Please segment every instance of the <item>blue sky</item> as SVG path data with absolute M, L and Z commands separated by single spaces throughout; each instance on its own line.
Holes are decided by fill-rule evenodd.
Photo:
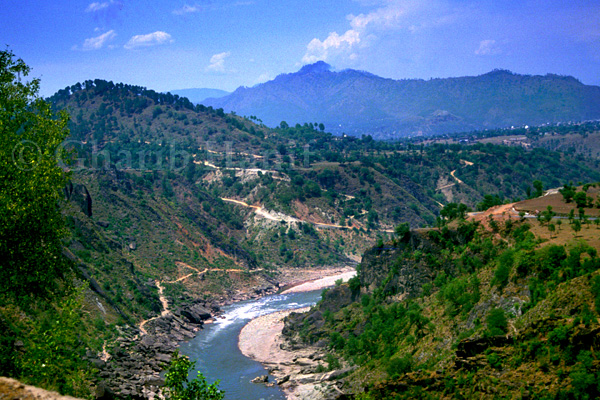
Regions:
M 144 86 L 159 91 L 189 88 L 216 88 L 231 91 L 240 86 L 252 86 L 284 73 L 294 72 L 306 63 L 324 60 L 337 69 L 355 68 L 393 79 L 461 76 L 482 74 L 498 67 L 525 74 L 553 73 L 574 76 L 587 84 L 600 85 L 600 1 L 546 1 L 392 0 L 235 0 L 163 1 L 142 0 L 52 1 L 3 0 L 0 15 L 0 45 L 6 45 L 33 68 L 32 76 L 41 78 L 41 94 L 47 96 L 62 88 L 84 80 L 98 78 Z

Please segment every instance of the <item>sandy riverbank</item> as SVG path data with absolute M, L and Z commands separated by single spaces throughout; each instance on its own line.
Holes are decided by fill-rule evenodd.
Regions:
M 310 308 L 301 308 L 301 309 L 281 311 L 259 317 L 249 322 L 239 334 L 238 345 L 243 354 L 261 363 L 270 369 L 278 381 L 290 379 L 286 383 L 281 385 L 288 399 L 292 400 L 299 399 L 319 399 L 319 392 L 316 388 L 323 374 L 305 373 L 308 369 L 316 367 L 319 362 L 321 350 L 314 348 L 304 348 L 300 350 L 289 351 L 281 348 L 284 341 L 281 333 L 284 326 L 283 319 L 292 312 L 305 312 Z M 341 271 L 334 275 L 321 278 L 299 284 L 283 292 L 288 293 L 317 290 L 333 286 L 338 278 L 346 281 L 355 275 L 357 271 L 353 269 Z
M 326 288 L 334 286 L 337 280 L 342 279 L 345 283 L 350 279 L 356 275 L 356 270 L 352 268 L 338 274 L 324 277 L 299 284 L 283 291 L 282 294 L 302 292 L 317 290 Z

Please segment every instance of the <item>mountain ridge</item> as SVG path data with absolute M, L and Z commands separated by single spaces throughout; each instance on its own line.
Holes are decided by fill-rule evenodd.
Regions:
M 552 74 L 542 75 L 523 75 L 499 69 L 477 76 L 450 78 L 394 80 L 351 69 L 335 71 L 328 64 L 321 62 L 302 67 L 298 72 L 280 75 L 271 81 L 251 87 L 241 87 L 221 99 L 209 98 L 203 104 L 241 115 L 256 115 L 269 126 L 277 126 L 282 120 L 292 124 L 318 121 L 324 123 L 333 134 L 370 135 L 377 139 L 395 139 L 406 136 L 430 135 L 504 127 L 530 125 L 600 118 L 600 87 L 587 85 L 572 77 Z

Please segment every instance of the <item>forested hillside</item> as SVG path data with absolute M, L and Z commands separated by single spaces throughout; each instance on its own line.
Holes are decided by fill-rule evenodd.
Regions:
M 330 350 L 322 369 L 340 369 L 347 372 L 328 388 L 331 398 L 338 398 L 340 390 L 349 398 L 365 399 L 460 398 L 564 398 L 583 399 L 596 398 L 600 393 L 600 370 L 598 361 L 600 300 L 600 262 L 598 258 L 598 223 L 593 227 L 589 220 L 570 217 L 557 227 L 550 206 L 547 220 L 544 214 L 537 220 L 498 210 L 465 220 L 460 217 L 439 229 L 409 231 L 405 226 L 400 226 L 393 241 L 379 243 L 364 254 L 357 277 L 326 292 L 321 302 L 307 314 L 293 314 L 287 319 L 284 331 L 294 348 L 316 345 Z M 529 208 L 528 201 L 514 205 L 515 209 Z M 595 206 L 584 206 L 584 212 L 593 213 Z M 584 193 L 588 186 L 577 193 Z

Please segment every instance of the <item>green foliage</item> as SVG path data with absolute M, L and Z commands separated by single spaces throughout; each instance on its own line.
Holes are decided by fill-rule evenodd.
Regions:
M 511 250 L 507 250 L 499 256 L 498 261 L 498 265 L 494 273 L 493 284 L 498 286 L 501 289 L 505 287 L 508 282 L 509 276 L 514 263 L 514 254 Z
M 349 287 L 351 289 L 352 293 L 357 293 L 360 289 L 361 285 L 360 283 L 360 279 L 358 275 L 357 275 L 353 277 L 348 281 Z
M 600 314 L 600 275 L 595 275 L 597 276 L 594 276 L 591 282 L 591 291 L 595 299 L 595 306 L 596 312 Z
M 178 351 L 175 351 L 172 357 L 165 376 L 166 380 L 163 389 L 166 400 L 219 400 L 224 399 L 224 392 L 218 389 L 219 380 L 209 385 L 203 375 L 199 371 L 196 378 L 188 382 L 188 374 L 194 367 L 195 363 L 189 360 L 186 356 L 180 355 Z
M 77 396 L 89 396 L 88 379 L 90 374 L 85 361 L 81 358 L 85 355 L 85 345 L 80 339 L 79 334 L 81 323 L 81 314 L 84 286 L 70 296 L 64 298 L 57 306 L 55 310 L 50 310 L 47 318 L 35 325 L 29 335 L 22 358 L 17 359 L 20 369 L 19 374 L 25 378 L 26 382 L 36 385 L 56 390 L 64 394 L 69 394 Z
M 492 352 L 486 356 L 488 362 L 492 368 L 497 369 L 501 369 L 502 365 L 502 360 L 500 356 L 496 353 Z
M 585 192 L 576 192 L 573 197 L 573 201 L 576 203 L 576 207 L 579 208 L 585 208 L 587 205 L 587 196 Z
M 453 317 L 461 313 L 465 316 L 480 299 L 480 283 L 476 275 L 470 276 L 460 276 L 447 283 L 440 291 L 440 296 L 447 304 L 446 312 L 449 316 Z
M 391 378 L 394 378 L 411 371 L 413 367 L 414 362 L 411 355 L 409 354 L 400 357 L 396 356 L 391 358 L 388 365 L 387 370 L 388 373 Z
M 493 308 L 489 313 L 486 320 L 487 325 L 488 333 L 493 336 L 498 335 L 505 335 L 508 331 L 508 322 L 504 310 L 500 308 Z
M 61 239 L 67 233 L 58 206 L 66 178 L 56 159 L 57 154 L 61 154 L 61 142 L 66 138 L 68 118 L 66 113 L 53 114 L 48 103 L 37 97 L 39 83 L 37 79 L 27 80 L 29 69 L 21 59 L 15 60 L 11 51 L 0 51 L 0 135 L 2 139 L 0 150 L 0 292 L 26 301 L 25 294 L 49 294 L 56 290 L 56 278 L 61 276 L 67 268 L 61 255 L 62 246 Z
M 568 391 L 572 398 L 585 400 L 597 398 L 600 393 L 599 373 L 594 374 L 592 367 L 594 359 L 589 351 L 583 351 L 577 355 L 577 362 L 569 374 L 572 382 L 572 389 Z
M 503 202 L 501 198 L 497 195 L 492 195 L 486 194 L 482 202 L 478 203 L 476 207 L 477 211 L 484 211 L 496 205 L 500 205 L 504 203 Z
M 543 194 L 543 183 L 539 180 L 534 180 L 532 184 L 535 190 L 534 194 L 533 192 L 533 197 L 541 197 Z
M 455 219 L 464 219 L 466 214 L 471 209 L 467 205 L 460 203 L 449 203 L 444 206 L 440 212 L 440 216 L 446 220 L 451 221 Z
M 396 227 L 394 231 L 400 242 L 406 242 L 410 237 L 410 227 L 408 223 L 402 223 L 397 226 Z
M 331 353 L 327 353 L 325 360 L 328 365 L 328 370 L 335 370 L 341 368 L 341 364 L 338 357 Z
M 563 188 L 559 189 L 559 192 L 562 194 L 563 198 L 566 203 L 570 203 L 572 200 L 576 192 L 576 188 L 572 186 L 569 184 L 564 184 Z

